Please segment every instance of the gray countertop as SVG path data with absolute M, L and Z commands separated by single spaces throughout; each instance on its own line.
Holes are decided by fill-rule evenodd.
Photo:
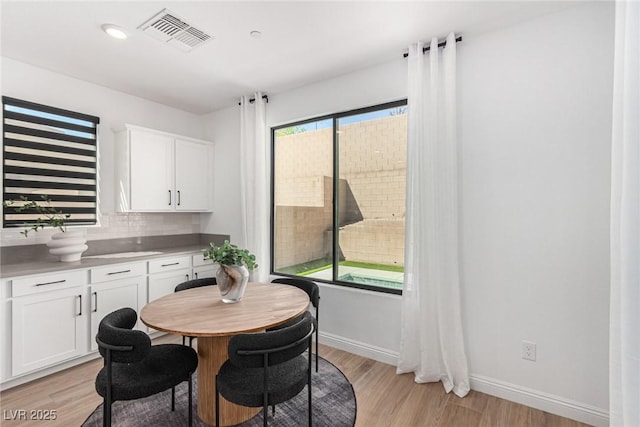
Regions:
M 208 242 L 212 241 L 219 245 L 229 236 L 219 235 L 198 234 L 194 235 L 158 236 L 131 239 L 115 239 L 86 242 L 89 247 L 80 261 L 68 262 L 61 262 L 46 253 L 46 245 L 34 245 L 30 247 L 15 246 L 2 248 L 2 262 L 0 266 L 0 278 L 4 278 L 36 274 L 42 274 L 59 271 L 78 269 L 85 269 L 110 265 L 150 260 L 159 258 L 197 253 L 208 247 Z M 113 255 L 126 253 L 126 257 L 119 257 Z M 135 256 L 136 252 L 140 252 L 140 256 Z
M 198 245 L 172 248 L 160 248 L 153 252 L 161 252 L 160 254 L 150 255 L 145 252 L 141 252 L 142 256 L 133 256 L 108 258 L 104 258 L 92 256 L 84 257 L 79 261 L 69 262 L 62 262 L 51 260 L 31 260 L 19 263 L 7 264 L 2 265 L 0 271 L 0 278 L 3 278 L 36 274 L 40 274 L 66 270 L 81 269 L 117 264 L 149 260 L 171 256 L 176 256 L 201 252 L 205 249 L 205 246 Z

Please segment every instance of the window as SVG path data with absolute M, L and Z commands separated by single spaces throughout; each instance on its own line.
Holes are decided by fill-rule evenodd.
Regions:
M 302 276 L 343 285 L 400 294 L 403 280 L 407 126 L 407 111 L 406 100 L 392 103 L 332 115 L 272 128 L 273 159 L 272 192 L 272 272 L 285 275 Z
M 39 201 L 43 195 L 51 200 L 51 206 L 70 215 L 66 222 L 71 225 L 91 225 L 97 223 L 97 127 L 100 118 L 3 96 L 3 201 L 19 200 L 21 195 L 25 196 L 34 201 Z M 34 223 L 38 215 L 27 210 L 18 213 L 6 208 L 3 212 L 3 227 L 21 227 L 26 224 Z

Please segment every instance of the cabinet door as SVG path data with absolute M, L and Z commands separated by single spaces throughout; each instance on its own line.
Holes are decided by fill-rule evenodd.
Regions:
M 138 211 L 172 211 L 176 202 L 176 196 L 174 188 L 173 171 L 173 139 L 169 136 L 136 130 L 130 130 L 130 186 L 131 210 Z
M 206 144 L 177 139 L 175 143 L 175 156 L 176 210 L 191 211 L 206 211 L 211 209 L 211 196 L 210 192 L 211 186 L 211 173 L 209 164 L 210 146 Z
M 200 267 L 194 267 L 193 269 L 193 273 L 194 279 L 200 279 L 216 277 L 216 273 L 217 269 L 215 267 L 211 266 L 202 266 Z
M 94 351 L 98 349 L 95 339 L 100 321 L 108 314 L 121 308 L 129 307 L 134 309 L 138 314 L 140 309 L 144 304 L 143 299 L 144 281 L 145 277 L 134 277 L 136 278 L 123 279 L 110 282 L 95 284 L 91 285 L 90 299 L 91 321 L 91 330 L 90 334 L 91 344 L 91 350 Z M 136 327 L 136 329 L 140 329 L 140 321 Z
M 190 269 L 181 269 L 170 272 L 154 274 L 150 275 L 148 279 L 148 303 L 163 296 L 174 293 L 176 285 L 190 279 Z M 156 330 L 149 327 L 148 329 L 148 333 L 156 332 Z
M 153 275 L 150 275 L 148 281 L 148 301 L 150 302 L 163 296 L 173 293 L 177 285 L 185 281 L 190 279 L 190 269 L 180 269 L 182 270 L 177 270 L 170 273 L 165 273 Z
M 12 375 L 15 376 L 73 358 L 85 354 L 87 350 L 87 316 L 84 297 L 86 291 L 84 287 L 75 287 L 56 291 L 39 293 L 34 295 L 14 298 L 12 302 Z

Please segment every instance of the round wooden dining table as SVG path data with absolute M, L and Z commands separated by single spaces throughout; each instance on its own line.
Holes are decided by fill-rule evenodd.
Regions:
M 164 296 L 145 305 L 140 312 L 140 318 L 145 325 L 163 332 L 197 337 L 197 348 L 199 363 L 197 371 L 198 388 L 197 403 L 197 414 L 202 421 L 215 426 L 215 377 L 221 365 L 228 359 L 227 352 L 229 340 L 235 334 L 264 331 L 268 328 L 279 325 L 303 313 L 308 308 L 309 300 L 308 295 L 298 288 L 286 285 L 267 283 L 249 283 L 242 300 L 236 303 L 223 303 L 217 286 L 206 286 L 178 292 Z M 220 424 L 226 426 L 239 424 L 249 419 L 259 412 L 261 408 L 253 408 L 238 406 L 220 397 Z

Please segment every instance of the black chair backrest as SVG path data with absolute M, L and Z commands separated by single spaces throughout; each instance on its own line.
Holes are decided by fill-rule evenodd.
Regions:
M 264 366 L 264 354 L 268 354 L 268 365 L 273 366 L 291 359 L 303 353 L 310 345 L 309 338 L 313 332 L 313 318 L 309 312 L 305 312 L 300 321 L 293 325 L 273 331 L 235 335 L 230 339 L 228 347 L 228 355 L 232 364 L 244 368 L 256 368 Z
M 319 289 L 317 284 L 311 280 L 299 278 L 277 278 L 271 281 L 274 283 L 285 284 L 294 286 L 306 292 L 308 295 L 312 305 L 317 308 L 319 303 Z
M 177 292 L 185 290 L 204 286 L 217 285 L 216 277 L 206 278 L 190 280 L 181 283 L 176 286 L 174 292 Z
M 111 350 L 111 361 L 125 363 L 137 362 L 145 358 L 149 352 L 151 347 L 151 341 L 148 335 L 141 331 L 131 329 L 136 325 L 137 317 L 137 313 L 131 308 L 122 308 L 107 315 L 101 320 L 96 338 L 99 345 L 99 351 L 102 356 L 106 357 L 106 348 L 101 345 L 101 342 L 110 346 L 130 346 L 131 348 L 127 350 Z

